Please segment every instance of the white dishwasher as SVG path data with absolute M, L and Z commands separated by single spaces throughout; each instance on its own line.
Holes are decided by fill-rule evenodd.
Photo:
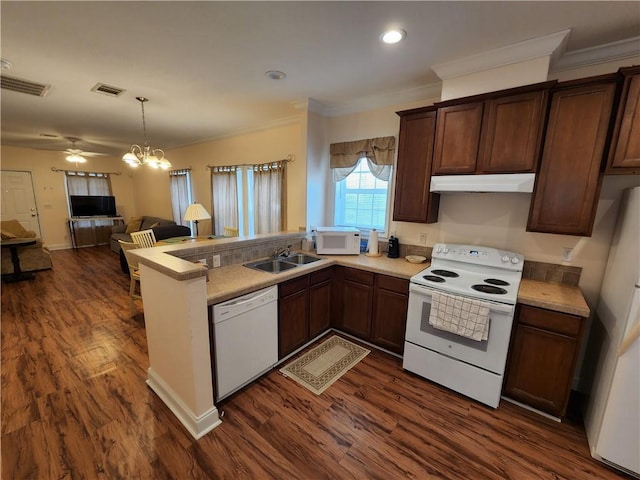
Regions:
M 277 286 L 273 286 L 213 306 L 214 341 L 216 380 L 216 399 L 220 400 L 230 395 L 273 367 L 278 362 Z

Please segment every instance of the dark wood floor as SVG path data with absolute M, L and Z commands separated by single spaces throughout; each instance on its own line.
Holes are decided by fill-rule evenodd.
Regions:
M 403 371 L 400 360 L 375 350 L 319 397 L 274 371 L 221 405 L 223 424 L 196 442 L 145 384 L 147 361 L 143 315 L 129 318 L 128 277 L 120 272 L 118 257 L 104 247 L 52 252 L 54 270 L 38 273 L 34 281 L 2 285 L 1 350 L 2 371 L 1 412 L 2 479 L 104 478 L 185 479 L 197 478 L 244 479 L 505 479 L 602 479 L 625 478 L 590 458 L 583 429 L 579 425 L 559 424 L 504 402 L 495 411 Z

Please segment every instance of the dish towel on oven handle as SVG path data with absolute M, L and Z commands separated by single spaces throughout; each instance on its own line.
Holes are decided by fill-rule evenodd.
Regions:
M 489 316 L 490 304 L 479 300 L 471 299 L 459 296 L 433 292 L 432 299 L 429 324 L 436 328 L 479 341 L 487 340 L 489 328 Z

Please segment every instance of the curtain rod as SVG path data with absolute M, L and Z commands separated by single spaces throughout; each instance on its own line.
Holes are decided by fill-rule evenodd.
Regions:
M 116 175 L 120 175 L 123 173 L 119 172 L 92 172 L 88 171 L 72 170 L 59 169 L 55 167 L 51 167 L 51 170 L 55 172 L 61 172 L 68 173 L 66 172 L 81 173 L 96 173 L 103 174 Z
M 286 163 L 294 162 L 293 156 L 290 153 L 286 158 L 278 160 L 267 162 L 261 164 L 249 163 L 229 165 L 209 165 L 211 164 L 206 165 L 206 168 L 220 168 L 243 167 L 249 167 L 258 166 L 271 164 L 279 162 L 288 162 Z

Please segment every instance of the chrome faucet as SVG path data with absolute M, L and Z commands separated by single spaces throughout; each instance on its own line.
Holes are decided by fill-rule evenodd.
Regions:
M 286 257 L 290 255 L 290 249 L 293 248 L 291 244 L 279 249 L 274 250 L 273 259 L 275 260 L 280 256 L 284 256 Z

